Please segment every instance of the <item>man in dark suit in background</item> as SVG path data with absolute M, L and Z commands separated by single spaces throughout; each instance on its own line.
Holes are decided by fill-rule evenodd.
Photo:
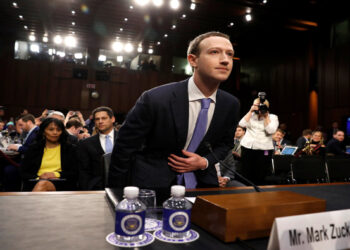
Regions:
M 19 152 L 19 159 L 14 159 L 19 165 L 22 160 L 24 155 L 27 151 L 29 147 L 35 140 L 39 129 L 35 124 L 35 117 L 31 114 L 25 114 L 17 117 L 16 123 L 22 131 L 22 133 L 26 133 L 26 137 L 24 139 L 22 144 L 10 144 L 6 149 Z M 21 191 L 21 179 L 20 170 L 18 166 L 10 165 L 4 166 L 4 173 L 3 182 L 5 191 Z
M 167 188 L 174 184 L 183 184 L 186 188 L 203 187 L 218 187 L 218 179 L 214 165 L 217 161 L 208 149 L 209 143 L 218 158 L 223 159 L 233 146 L 232 139 L 238 119 L 239 101 L 233 96 L 219 89 L 220 82 L 225 81 L 229 76 L 232 70 L 234 50 L 228 36 L 218 32 L 208 32 L 197 37 L 190 43 L 187 53 L 187 58 L 194 71 L 193 76 L 188 80 L 172 83 L 157 87 L 143 93 L 129 113 L 119 132 L 115 147 L 113 151 L 109 175 L 109 182 L 111 186 L 122 187 L 129 185 L 133 185 L 146 188 Z
M 296 142 L 296 146 L 298 147 L 298 150 L 300 150 L 304 148 L 307 142 L 311 139 L 312 131 L 311 129 L 305 129 L 304 131 L 303 129 L 302 136 L 298 138 Z
M 112 109 L 103 106 L 95 109 L 92 113 L 94 122 L 97 129 L 99 133 L 93 136 L 86 139 L 80 141 L 78 146 L 79 162 L 79 184 L 81 189 L 86 190 L 99 190 L 104 189 L 103 181 L 104 179 L 104 169 L 102 165 L 102 156 L 106 153 L 111 153 L 113 148 L 114 143 L 118 133 L 114 130 L 114 126 L 115 118 Z
M 347 152 L 346 154 L 346 147 L 344 143 L 344 137 L 345 139 L 344 132 L 341 130 L 336 130 L 334 134 L 333 133 L 333 138 L 329 140 L 328 144 L 327 142 L 326 150 L 327 154 L 332 155 L 350 156 Z

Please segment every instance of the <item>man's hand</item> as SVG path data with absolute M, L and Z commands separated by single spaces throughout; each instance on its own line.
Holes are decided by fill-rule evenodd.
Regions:
M 185 150 L 182 150 L 183 155 L 188 157 L 185 157 L 187 158 L 177 156 L 173 154 L 171 154 L 168 158 L 169 162 L 168 163 L 172 168 L 175 171 L 179 173 L 183 173 L 195 171 L 199 169 L 205 169 L 207 165 L 207 160 L 199 155 L 195 153 L 189 152 Z
M 20 146 L 16 144 L 12 144 L 8 146 L 7 149 L 9 151 L 18 151 L 18 149 Z
M 43 173 L 39 178 L 40 179 L 58 179 L 53 172 L 45 172 L 47 173 Z
M 227 183 L 229 180 L 229 179 L 225 177 L 220 177 L 219 175 L 218 180 L 220 188 L 221 187 L 226 187 Z

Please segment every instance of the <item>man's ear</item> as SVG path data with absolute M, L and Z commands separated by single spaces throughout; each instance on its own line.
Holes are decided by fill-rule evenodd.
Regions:
M 196 68 L 197 66 L 197 56 L 193 54 L 189 54 L 187 57 L 187 59 L 192 68 Z

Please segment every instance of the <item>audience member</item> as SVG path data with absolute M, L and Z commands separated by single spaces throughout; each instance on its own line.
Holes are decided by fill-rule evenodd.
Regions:
M 269 111 L 263 112 L 259 111 L 260 99 L 256 98 L 248 113 L 243 117 L 239 123 L 239 125 L 246 128 L 246 133 L 241 141 L 242 149 L 242 172 L 245 177 L 249 179 L 255 184 L 264 184 L 265 177 L 270 174 L 272 156 L 274 147 L 273 148 L 272 136 L 277 130 L 279 122 L 277 116 L 268 112 Z M 269 103 L 266 99 L 264 103 L 269 109 Z
M 55 118 L 62 121 L 63 123 L 65 120 L 65 116 L 62 112 L 58 111 L 51 111 L 53 112 L 49 112 L 47 116 L 47 117 L 51 118 Z
M 97 108 L 92 112 L 93 118 L 95 122 L 95 128 L 97 128 L 99 133 L 89 138 L 80 141 L 78 149 L 79 155 L 79 180 L 80 188 L 84 190 L 99 190 L 104 189 L 103 182 L 104 176 L 104 172 L 102 164 L 102 156 L 106 153 L 111 153 L 114 145 L 114 143 L 117 137 L 117 133 L 114 129 L 114 125 L 115 119 L 112 109 L 103 106 Z
M 334 137 L 334 136 L 339 129 L 339 126 L 338 122 L 334 121 L 333 121 L 330 128 L 328 128 L 326 132 L 327 134 L 327 139 L 326 137 L 327 141 L 328 141 L 332 140 Z
M 284 147 L 284 146 L 292 144 L 288 140 L 284 139 L 285 133 L 285 131 L 279 128 L 273 135 L 272 137 L 273 141 L 274 149 L 274 154 L 280 154 L 282 151 Z
M 85 122 L 82 115 L 80 111 L 70 111 L 67 113 L 67 117 L 66 115 L 64 123 L 66 125 L 69 120 L 74 119 L 78 120 L 82 125 L 83 126 L 85 126 Z
M 296 157 L 300 156 L 301 155 L 317 155 L 324 156 L 325 154 L 325 148 L 323 135 L 321 131 L 313 131 L 312 133 L 311 140 L 308 142 L 306 144 L 303 149 L 302 149 L 296 153 Z
M 306 129 L 302 131 L 302 136 L 298 138 L 296 142 L 296 146 L 298 147 L 298 150 L 300 150 L 304 148 L 306 144 L 307 143 L 308 143 L 311 138 L 312 132 L 312 130 L 310 129 Z
M 287 123 L 281 123 L 279 126 L 279 130 L 280 128 L 283 132 L 284 130 L 284 136 L 283 136 L 285 140 L 289 140 L 287 141 L 291 140 L 291 132 L 288 130 Z
M 228 155 L 226 157 L 223 161 L 227 166 L 231 167 L 236 171 L 241 172 L 241 147 L 240 142 L 243 137 L 245 133 L 245 129 L 241 126 L 237 126 L 235 133 L 234 141 L 234 145 L 233 149 L 229 151 Z M 224 187 L 243 186 L 243 184 L 235 180 L 235 175 L 230 170 L 226 169 L 223 165 L 219 163 L 220 169 L 220 173 L 218 176 L 219 185 L 220 187 Z
M 2 131 L 3 130 L 5 126 L 5 122 L 0 120 L 0 131 Z
M 5 119 L 5 107 L 4 106 L 0 106 L 0 121 L 2 121 L 6 122 Z
M 327 154 L 332 155 L 336 155 L 349 156 L 349 155 L 346 151 L 346 147 L 344 143 L 344 137 L 345 139 L 344 132 L 341 130 L 336 130 L 334 134 L 332 139 L 327 143 L 327 147 L 326 148 Z
M 68 134 L 65 129 L 63 122 L 55 118 L 49 117 L 41 123 L 35 143 L 30 146 L 25 154 L 21 167 L 25 190 L 40 191 L 73 190 L 76 188 L 77 172 L 76 168 L 77 164 L 76 146 L 70 144 L 67 140 Z

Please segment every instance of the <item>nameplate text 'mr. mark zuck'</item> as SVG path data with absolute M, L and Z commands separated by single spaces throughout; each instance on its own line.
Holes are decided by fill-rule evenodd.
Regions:
M 275 250 L 279 249 L 284 250 L 292 250 L 315 249 L 319 250 L 342 249 L 350 248 L 350 209 L 342 210 L 294 216 L 276 218 L 273 224 L 268 245 L 268 250 Z

